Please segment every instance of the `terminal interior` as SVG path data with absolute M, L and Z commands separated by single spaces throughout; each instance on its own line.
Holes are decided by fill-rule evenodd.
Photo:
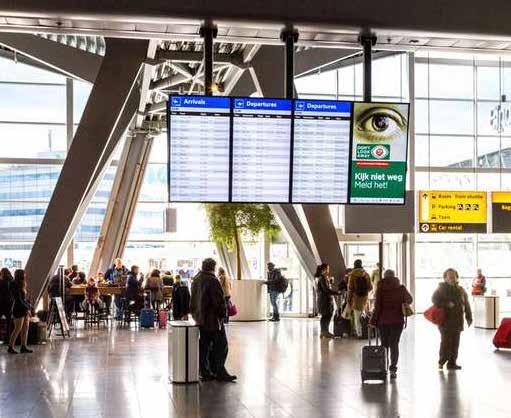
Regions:
M 232 321 L 226 326 L 229 343 L 228 367 L 238 375 L 237 384 L 205 383 L 178 385 L 170 383 L 170 329 L 143 329 L 132 323 L 122 327 L 114 320 L 92 329 L 74 319 L 68 339 L 54 333 L 45 344 L 35 345 L 32 357 L 8 357 L 5 344 L 0 347 L 0 417 L 358 417 L 509 417 L 511 412 L 505 397 L 511 376 L 511 356 L 504 350 L 496 351 L 492 343 L 495 328 L 470 327 L 463 332 L 459 359 L 464 368 L 457 373 L 437 370 L 439 334 L 423 315 L 447 267 L 458 270 L 460 284 L 469 294 L 478 269 L 486 276 L 487 295 L 497 298 L 495 321 L 511 316 L 511 277 L 508 260 L 511 249 L 511 229 L 496 230 L 491 211 L 491 192 L 511 192 L 511 132 L 507 100 L 511 95 L 511 40 L 496 36 L 427 35 L 378 31 L 371 58 L 372 102 L 410 103 L 406 203 L 398 206 L 296 205 L 269 204 L 281 231 L 270 238 L 266 233 L 241 236 L 241 272 L 244 280 L 266 280 L 266 263 L 273 262 L 289 279 L 289 287 L 279 300 L 281 323 Z M 174 24 L 173 33 L 162 35 L 157 23 L 143 35 L 120 30 L 102 31 L 76 19 L 65 31 L 58 25 L 43 26 L 40 19 L 14 26 L 0 7 L 0 267 L 28 270 L 29 288 L 37 297 L 38 309 L 44 309 L 47 282 L 59 266 L 77 265 L 89 277 L 105 271 L 118 256 L 128 268 L 137 264 L 145 275 L 154 269 L 172 272 L 191 282 L 206 257 L 213 257 L 235 280 L 237 261 L 233 250 L 213 240 L 205 204 L 173 202 L 169 194 L 167 102 L 170 95 L 205 95 L 204 43 L 197 23 Z M 398 380 L 384 385 L 360 383 L 360 350 L 367 342 L 354 339 L 320 340 L 313 274 L 315 265 L 327 260 L 336 273 L 360 259 L 369 274 L 379 268 L 392 269 L 413 295 L 415 312 L 403 334 Z M 252 25 L 220 23 L 213 59 L 214 96 L 283 97 L 286 80 L 284 44 L 278 39 L 282 25 L 254 31 Z M 296 99 L 359 101 L 365 100 L 364 52 L 356 34 L 298 27 L 299 37 L 294 49 L 294 87 Z M 420 191 L 483 192 L 489 215 L 481 232 L 421 232 L 419 209 Z M 98 159 L 87 153 L 87 143 L 104 143 Z M 265 316 L 272 310 L 263 293 Z M 80 191 L 82 201 L 67 200 Z

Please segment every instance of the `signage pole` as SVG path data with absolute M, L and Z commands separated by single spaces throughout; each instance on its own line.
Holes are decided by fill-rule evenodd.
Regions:
M 212 22 L 207 21 L 201 26 L 200 31 L 200 35 L 204 40 L 203 54 L 204 58 L 204 78 L 205 96 L 213 96 L 213 66 L 214 44 L 214 38 L 216 38 L 218 30 L 216 26 L 211 23 Z
M 375 35 L 369 32 L 365 32 L 360 35 L 359 40 L 363 48 L 363 92 L 365 102 L 372 102 L 372 49 L 375 44 L 377 39 Z M 380 280 L 383 276 L 383 248 L 384 234 L 380 234 L 380 240 L 378 246 L 379 274 Z
M 281 33 L 281 39 L 285 44 L 286 51 L 285 52 L 285 99 L 294 99 L 294 54 L 295 44 L 298 40 L 299 35 L 298 31 L 291 26 L 287 26 Z

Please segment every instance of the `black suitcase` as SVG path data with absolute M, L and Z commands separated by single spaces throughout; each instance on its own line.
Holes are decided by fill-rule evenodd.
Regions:
M 342 310 L 337 310 L 335 314 L 333 319 L 334 327 L 334 335 L 337 337 L 344 337 L 345 335 L 349 337 L 351 334 L 351 320 L 347 319 L 345 319 L 341 316 Z
M 375 345 L 371 345 L 371 333 L 368 329 L 368 339 L 369 345 L 362 347 L 361 374 L 362 383 L 368 380 L 380 380 L 385 382 L 387 378 L 388 360 L 387 352 L 386 348 L 379 344 L 378 333 L 375 328 L 376 340 Z

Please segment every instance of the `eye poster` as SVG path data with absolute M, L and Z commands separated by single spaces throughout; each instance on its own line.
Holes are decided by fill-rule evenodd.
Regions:
M 355 102 L 353 109 L 351 162 L 350 177 L 350 194 L 349 203 L 362 204 L 405 204 L 405 198 L 407 159 L 407 148 L 409 105 L 392 103 L 363 103 Z

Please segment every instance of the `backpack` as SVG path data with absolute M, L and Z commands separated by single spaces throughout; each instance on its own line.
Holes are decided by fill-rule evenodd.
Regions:
M 277 282 L 275 286 L 277 291 L 280 293 L 285 293 L 289 285 L 289 280 L 283 276 L 281 276 L 280 280 Z
M 368 295 L 368 286 L 367 281 L 365 276 L 361 276 L 356 278 L 355 281 L 354 291 L 355 295 L 356 295 L 360 297 L 364 297 Z

